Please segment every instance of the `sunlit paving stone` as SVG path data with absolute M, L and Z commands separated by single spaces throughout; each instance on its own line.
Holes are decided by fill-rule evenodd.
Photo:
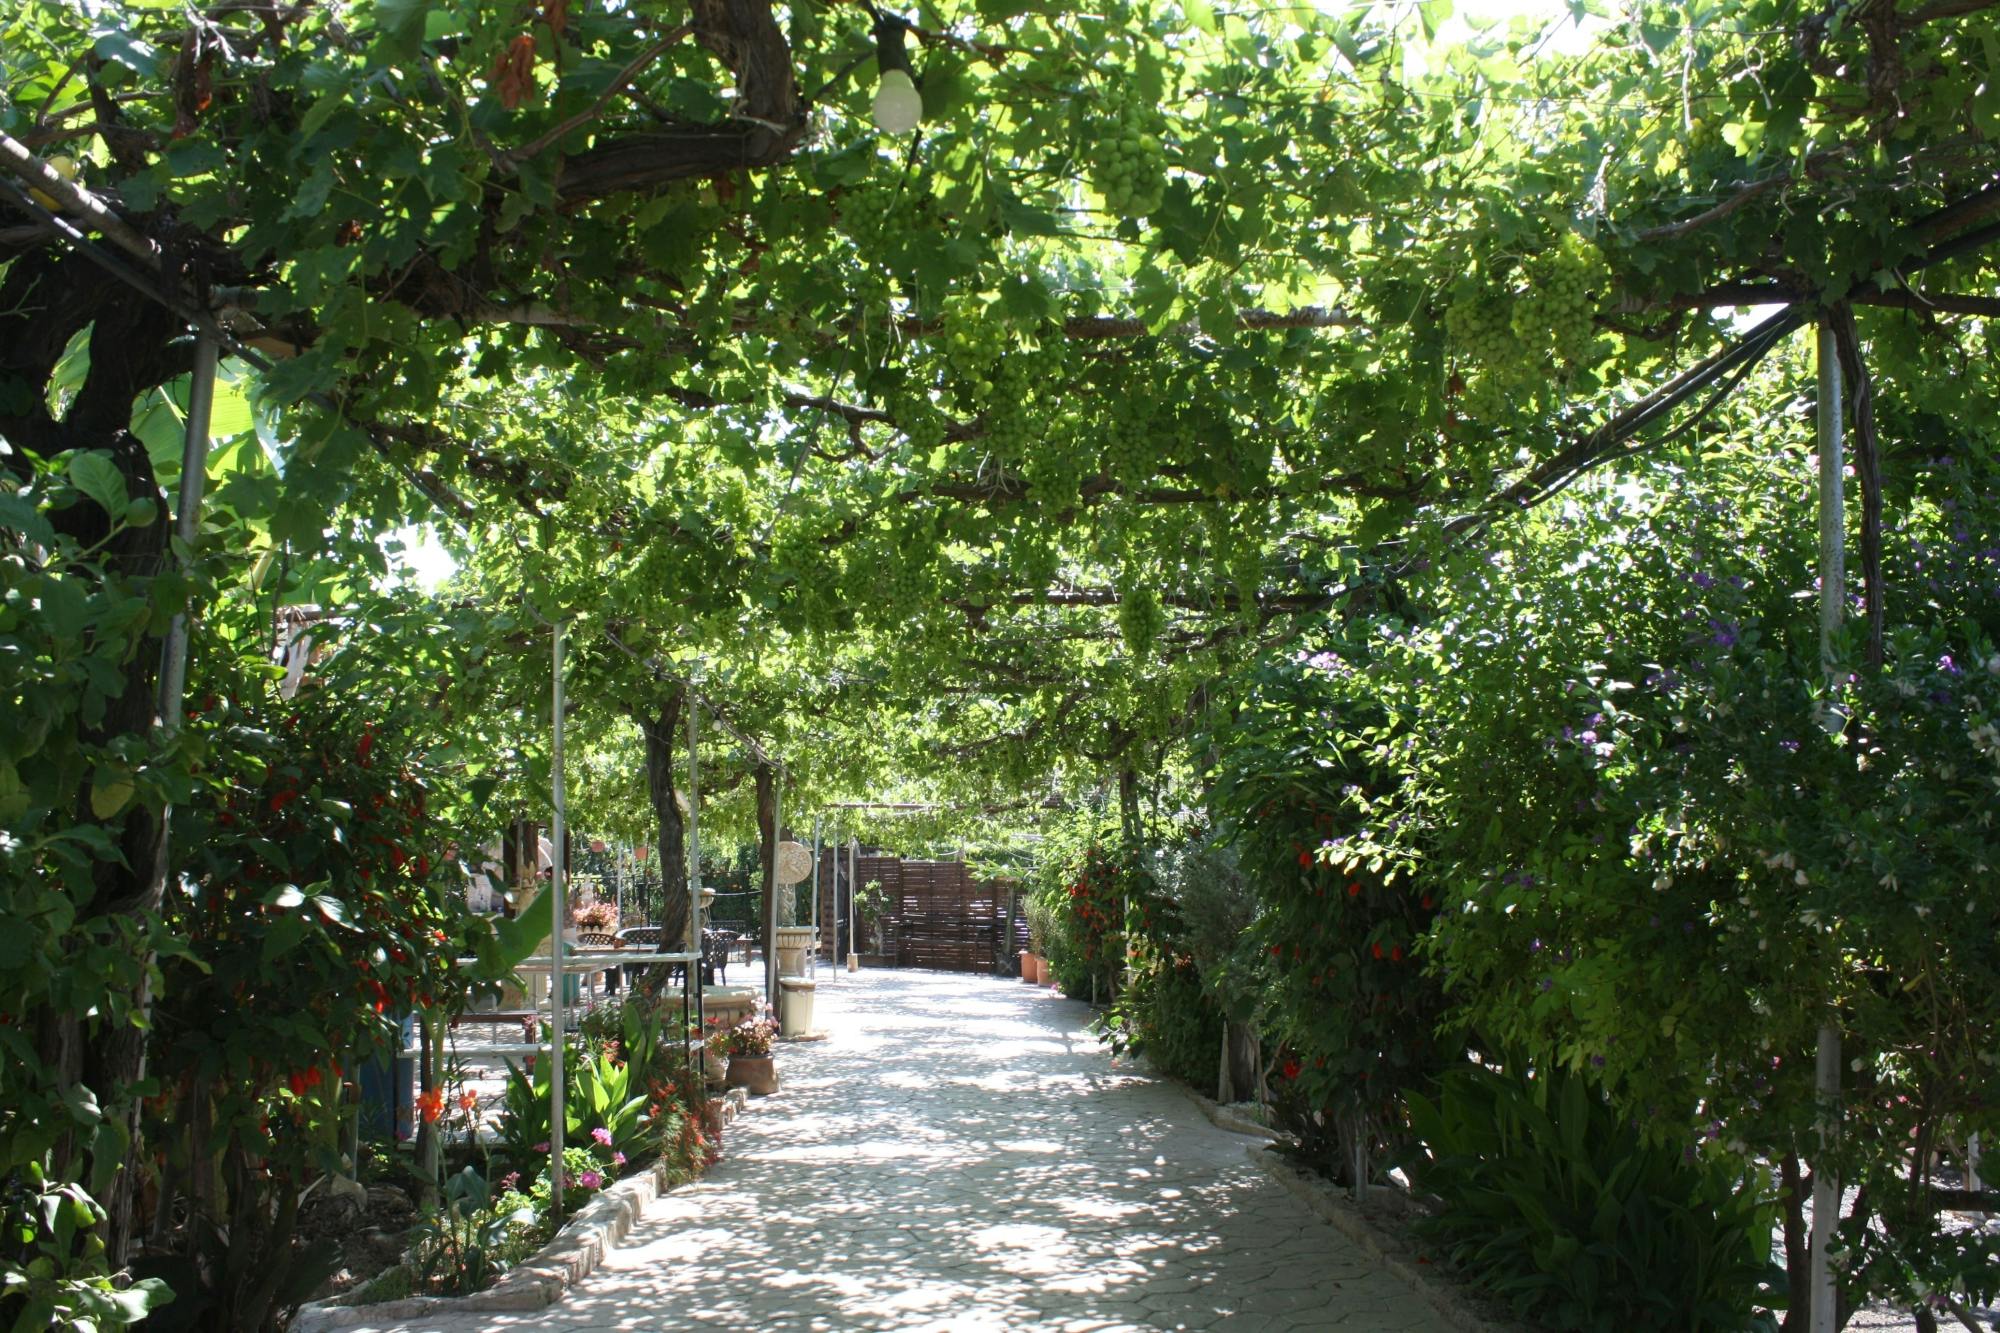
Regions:
M 452 1316 L 404 1326 L 439 1333 L 526 1328 L 809 1330 L 1346 1330 L 1423 1333 L 1442 1328 L 1415 1296 L 1245 1160 L 1243 1139 L 1212 1127 L 1179 1089 L 1111 1057 L 1088 1032 L 1088 1006 L 990 979 L 937 973 L 866 971 L 821 976 L 818 1001 L 829 1040 L 778 1047 L 782 1092 L 758 1102 L 727 1131 L 724 1158 L 703 1180 L 656 1201 L 625 1243 L 551 1311 L 535 1315 Z

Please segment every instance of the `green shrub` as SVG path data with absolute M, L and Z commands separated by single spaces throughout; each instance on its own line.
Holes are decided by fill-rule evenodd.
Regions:
M 1534 1077 L 1465 1065 L 1444 1075 L 1436 1102 L 1415 1094 L 1408 1098 L 1410 1126 L 1418 1146 L 1407 1161 L 1417 1189 L 1442 1201 L 1441 1211 L 1421 1225 L 1485 1289 L 1505 1299 L 1539 1328 L 1559 1330 L 1655 1330 L 1694 1333 L 1776 1328 L 1765 1310 L 1783 1306 L 1785 1274 L 1770 1257 L 1775 1210 L 1739 1159 L 1667 1143 L 1647 1142 L 1584 1077 L 1553 1070 Z
M 1223 1014 L 1204 990 L 1200 974 L 1190 957 L 1165 953 L 1149 940 L 1136 945 L 1128 985 L 1100 1027 L 1115 1052 L 1145 1052 L 1161 1072 L 1210 1096 L 1216 1092 L 1217 1057 L 1222 1036 Z

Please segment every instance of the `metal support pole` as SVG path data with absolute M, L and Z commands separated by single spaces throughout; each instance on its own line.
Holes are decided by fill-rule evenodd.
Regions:
M 218 360 L 217 344 L 212 336 L 203 333 L 197 339 L 190 381 L 189 404 L 174 533 L 183 567 L 192 560 L 192 546 L 197 535 L 207 465 L 214 385 Z M 173 737 L 182 726 L 189 637 L 188 613 L 184 610 L 172 617 L 164 644 L 156 706 L 159 732 L 165 737 Z M 149 902 L 160 904 L 171 876 L 170 831 L 173 807 L 162 808 L 149 876 Z M 150 983 L 145 983 L 137 996 L 142 1012 L 151 1002 Z M 142 1047 L 138 1069 L 142 1079 L 147 1069 Z
M 817 935 L 825 930 L 821 907 L 820 878 L 822 814 L 816 813 L 814 822 L 812 856 L 812 907 L 811 920 Z M 810 955 L 809 975 L 816 975 L 817 954 L 820 942 L 816 940 Z
M 1844 611 L 1844 471 L 1842 381 L 1836 342 L 1831 326 L 1822 319 L 1817 331 L 1818 400 L 1817 405 L 1821 657 L 1831 690 L 1835 640 Z M 1830 1256 L 1842 1200 L 1841 1186 L 1831 1167 L 1830 1156 L 1838 1140 L 1842 1035 L 1830 1013 L 1818 1030 L 1815 1089 L 1819 1112 L 1820 1159 L 1814 1163 L 1810 1260 L 1810 1333 L 1837 1333 L 1837 1286 Z M 1839 725 L 1829 698 L 1828 727 Z
M 848 878 L 849 896 L 848 930 L 849 948 L 847 959 L 847 970 L 851 973 L 858 971 L 857 897 L 860 887 L 858 879 L 858 836 L 850 841 L 849 874 Z
M 688 709 L 689 809 L 687 824 L 688 857 L 689 935 L 684 944 L 684 952 L 697 952 L 707 924 L 702 906 L 699 829 L 698 825 L 700 800 L 698 754 L 698 718 L 699 706 L 691 697 Z
M 690 689 L 688 700 L 689 811 L 687 824 L 688 904 L 689 937 L 685 947 L 686 952 L 700 953 L 707 922 L 703 901 L 699 832 L 699 811 L 698 716 L 700 704 L 696 695 Z M 683 973 L 684 1052 L 692 1063 L 694 1046 L 705 1039 L 705 982 L 700 961 L 695 961 Z M 688 1020 L 690 991 L 692 995 L 692 1021 Z
M 552 795 L 553 801 L 551 892 L 551 1113 L 550 1147 L 551 1157 L 551 1198 L 555 1213 L 561 1214 L 564 1185 L 562 1171 L 566 1118 L 563 970 L 566 891 L 565 839 L 566 799 L 564 779 L 564 627 L 559 619 L 553 627 Z
M 767 854 L 769 891 L 764 907 L 765 921 L 766 983 L 767 1001 L 773 1013 L 777 1013 L 780 995 L 777 943 L 779 885 L 777 881 L 777 856 L 783 830 L 782 808 L 784 772 L 780 767 L 773 775 L 774 791 L 771 837 Z
M 190 559 L 197 532 L 205 482 L 214 389 L 218 363 L 218 346 L 212 337 L 204 333 L 197 338 L 190 379 L 189 406 L 173 537 L 182 545 L 183 561 Z M 176 733 L 182 723 L 189 636 L 188 613 L 184 610 L 173 615 L 164 646 L 158 700 L 158 714 L 163 732 Z

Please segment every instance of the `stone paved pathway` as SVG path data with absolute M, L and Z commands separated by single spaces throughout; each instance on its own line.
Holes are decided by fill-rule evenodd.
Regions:
M 1179 1089 L 1110 1059 L 1086 1029 L 1088 1007 L 1015 982 L 924 972 L 872 971 L 851 976 L 822 971 L 817 1020 L 831 1040 L 780 1046 L 781 1094 L 756 1103 L 728 1131 L 726 1158 L 700 1182 L 656 1201 L 627 1243 L 555 1308 L 535 1315 L 440 1318 L 407 1327 L 440 1333 L 529 1328 L 585 1333 L 613 1330 L 1051 1330 L 1212 1329 L 1235 1333 L 1298 1329 L 1430 1333 L 1445 1327 L 1406 1289 L 1245 1160 L 1244 1139 L 1213 1127 Z

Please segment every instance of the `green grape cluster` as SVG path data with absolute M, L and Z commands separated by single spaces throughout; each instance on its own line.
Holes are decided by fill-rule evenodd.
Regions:
M 1132 395 L 1119 394 L 1109 397 L 1103 422 L 1104 471 L 1125 485 L 1139 485 L 1153 476 L 1157 461 L 1150 421 L 1143 403 Z
M 1594 248 L 1573 232 L 1527 259 L 1504 282 L 1473 275 L 1458 283 L 1445 314 L 1445 330 L 1466 377 L 1459 407 L 1475 420 L 1503 416 L 1517 400 L 1541 393 L 1566 370 L 1597 360 L 1601 349 L 1594 319 L 1601 296 L 1609 287 L 1609 268 Z
M 914 616 L 924 608 L 933 590 L 932 570 L 912 554 L 892 549 L 887 557 L 876 562 L 870 593 L 878 617 L 884 621 L 906 620 Z
M 1166 627 L 1166 615 L 1156 591 L 1150 584 L 1143 582 L 1136 571 L 1128 569 L 1118 579 L 1118 618 L 1121 634 L 1128 650 L 1134 658 L 1149 657 Z
M 984 308 L 970 303 L 954 303 L 944 312 L 943 352 L 954 383 L 953 387 L 965 401 L 977 405 L 991 400 L 995 396 L 998 370 L 1011 342 L 1007 326 Z
M 1458 355 L 1486 371 L 1505 374 L 1516 369 L 1520 356 L 1519 342 L 1512 329 L 1509 295 L 1494 283 L 1468 278 L 1459 282 L 1445 315 L 1446 334 Z
M 1594 320 L 1600 297 L 1608 285 L 1608 269 L 1600 255 L 1576 234 L 1567 232 L 1555 246 L 1549 247 L 1529 259 L 1523 267 L 1524 287 L 1516 296 L 1509 318 L 1510 329 L 1525 347 L 1551 349 L 1564 365 L 1579 366 L 1593 359 L 1597 337 Z
M 1124 84 L 1115 85 L 1106 98 L 1109 131 L 1091 145 L 1091 182 L 1104 197 L 1109 210 L 1120 217 L 1137 218 L 1156 212 L 1164 199 L 1168 165 L 1159 132 L 1165 124 L 1157 109 L 1141 103 Z
M 897 397 L 889 405 L 890 414 L 903 431 L 912 448 L 921 453 L 928 453 L 944 442 L 948 422 L 926 396 L 912 394 Z
M 1073 508 L 1081 496 L 1081 486 L 1086 474 L 1087 462 L 1073 441 L 1045 437 L 1038 446 L 1023 459 L 1022 472 L 1035 498 L 1047 512 L 1059 512 Z

